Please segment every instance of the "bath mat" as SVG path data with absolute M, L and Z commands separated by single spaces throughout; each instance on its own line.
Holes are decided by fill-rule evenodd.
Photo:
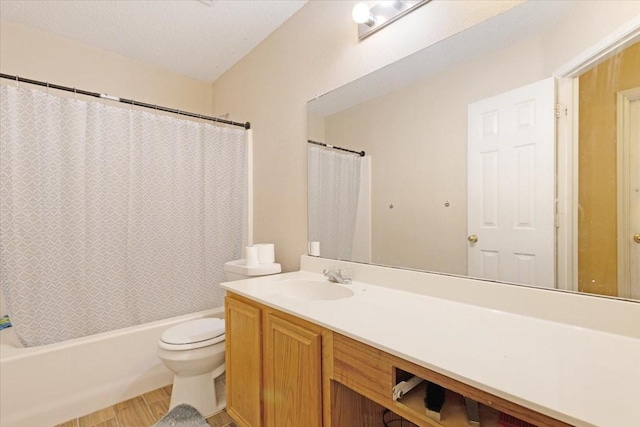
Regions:
M 0 317 L 0 330 L 7 328 L 12 326 L 12 325 L 9 319 L 8 315 L 3 315 L 5 316 Z
M 197 409 L 187 404 L 180 404 L 172 409 L 160 420 L 153 427 L 209 427 L 209 425 Z

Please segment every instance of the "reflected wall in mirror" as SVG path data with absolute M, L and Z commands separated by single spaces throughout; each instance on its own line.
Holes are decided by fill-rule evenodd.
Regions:
M 638 104 L 634 90 L 640 86 L 640 9 L 636 6 L 605 33 L 586 22 L 603 2 L 580 1 L 574 2 L 528 2 L 308 103 L 308 138 L 356 151 L 366 151 L 366 157 L 309 145 L 309 240 L 319 242 L 319 255 L 325 257 L 604 295 L 640 299 L 640 246 L 632 237 L 640 231 L 640 180 L 638 176 Z M 556 108 L 558 81 L 553 79 L 554 72 L 615 31 L 626 37 L 616 50 L 594 62 L 588 71 L 582 70 L 568 85 L 578 87 L 579 111 L 571 105 Z M 556 158 L 561 142 L 555 138 L 560 126 L 568 126 L 575 121 L 576 142 L 573 159 Z M 575 202 L 565 210 L 557 207 L 563 196 Z M 567 196 L 558 188 L 568 183 L 573 192 Z M 348 179 L 341 164 L 352 164 Z M 624 135 L 627 146 L 620 147 L 618 134 Z M 617 1 L 611 7 L 630 7 Z M 626 123 L 617 119 L 626 113 Z M 342 249 L 336 253 L 337 239 Z

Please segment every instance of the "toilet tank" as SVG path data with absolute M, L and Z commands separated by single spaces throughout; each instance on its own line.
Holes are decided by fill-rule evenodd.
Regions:
M 230 281 L 240 280 L 255 277 L 281 273 L 281 265 L 278 263 L 260 264 L 256 266 L 247 266 L 245 259 L 236 260 L 225 263 L 225 267 L 224 267 L 226 278 Z

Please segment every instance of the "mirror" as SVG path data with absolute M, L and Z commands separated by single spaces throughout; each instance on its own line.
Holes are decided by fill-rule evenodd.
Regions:
M 592 2 L 528 2 L 309 102 L 307 107 L 308 139 L 357 152 L 364 151 L 365 156 L 309 143 L 309 253 L 316 256 L 574 291 L 640 300 L 640 244 L 618 236 L 640 227 L 640 183 L 634 120 L 630 125 L 616 122 L 616 101 L 624 93 L 630 117 L 636 117 L 639 103 L 633 88 L 640 87 L 640 49 L 638 31 L 616 52 L 579 76 L 579 157 L 573 159 L 575 171 L 563 171 L 555 147 L 555 71 L 611 32 L 593 36 L 593 28 L 581 20 L 593 13 Z M 546 129 L 534 131 L 536 141 L 542 133 L 550 136 L 551 145 L 515 144 L 508 157 L 487 155 L 487 149 L 474 159 L 472 135 L 477 131 L 484 139 L 499 127 L 498 115 L 508 117 L 516 132 L 531 133 L 546 121 Z M 578 182 L 575 198 L 579 202 L 556 219 L 556 190 L 562 180 L 561 173 L 575 174 Z M 492 239 L 501 242 L 515 241 L 527 249 L 510 249 L 511 261 L 493 256 L 499 252 L 482 245 Z M 573 250 L 560 261 L 559 233 L 575 228 Z M 632 129 L 628 148 L 615 145 L 622 125 Z M 516 94 L 525 98 L 511 102 L 513 113 L 501 113 L 500 100 Z M 509 225 L 509 234 L 488 235 L 488 230 L 500 223 Z M 620 178 L 620 164 L 627 165 L 626 178 Z M 577 259 L 577 269 L 569 271 L 570 259 Z M 536 91 L 544 86 L 552 95 L 541 95 Z M 533 110 L 533 105 L 545 105 L 552 110 Z M 561 274 L 572 277 L 568 283 L 560 283 Z M 568 120 L 560 106 L 558 120 Z M 626 266 L 620 267 L 620 256 L 626 255 Z M 514 237 L 513 229 L 520 229 L 522 235 Z M 506 204 L 507 192 L 513 200 Z M 536 157 L 544 150 L 547 157 Z

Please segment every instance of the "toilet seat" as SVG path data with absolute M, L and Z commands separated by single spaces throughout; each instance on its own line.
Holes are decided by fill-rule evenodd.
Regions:
M 185 322 L 170 328 L 163 332 L 158 344 L 160 348 L 171 350 L 188 350 L 200 348 L 216 344 L 225 341 L 225 320 L 216 318 L 204 318 Z

